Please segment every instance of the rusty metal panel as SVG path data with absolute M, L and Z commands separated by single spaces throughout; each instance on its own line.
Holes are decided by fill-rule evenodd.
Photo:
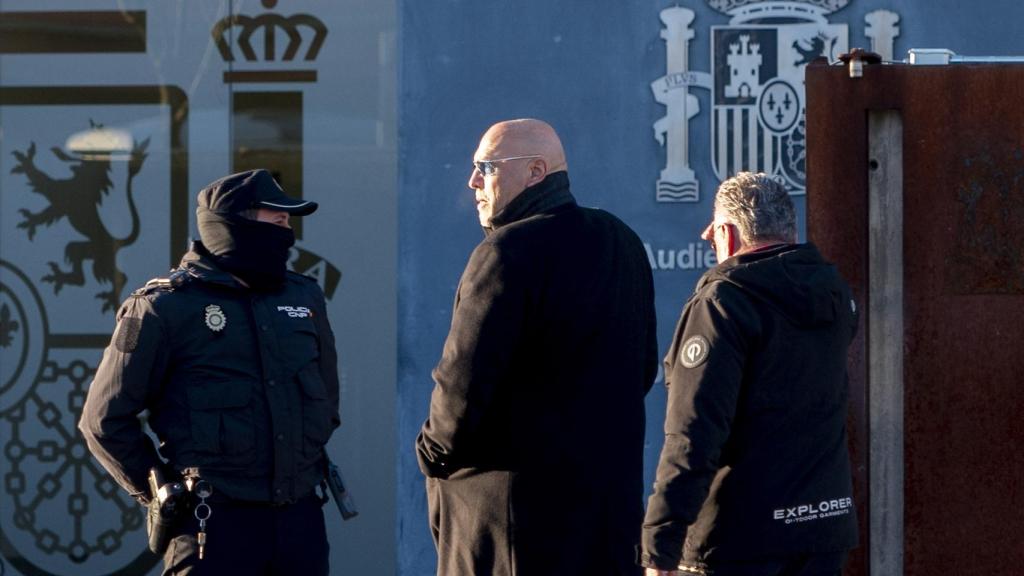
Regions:
M 808 146 L 807 151 L 807 230 L 809 239 L 817 244 L 825 257 L 834 262 L 851 285 L 855 300 L 862 306 L 866 302 L 867 272 L 867 129 L 866 113 L 855 90 L 861 86 L 854 84 L 851 90 L 837 89 L 836 84 L 846 85 L 841 69 L 811 64 L 806 73 Z M 854 479 L 854 495 L 860 527 L 860 547 L 851 554 L 846 573 L 851 576 L 867 575 L 865 551 L 867 542 L 867 419 L 866 397 L 867 381 L 865 358 L 866 344 L 863 314 L 849 354 L 850 412 L 848 423 Z M 844 138 L 832 137 L 841 132 Z
M 905 573 L 909 575 L 977 573 L 1013 575 L 1024 561 L 1022 499 L 1024 488 L 1024 422 L 1017 413 L 1023 404 L 1024 343 L 1024 108 L 1015 96 L 1024 93 L 1024 65 L 976 65 L 931 66 L 866 66 L 863 78 L 849 79 L 844 67 L 808 67 L 808 235 L 839 265 L 861 301 L 866 295 L 867 227 L 867 110 L 896 109 L 902 114 L 904 130 L 904 331 Z M 865 523 L 867 421 L 865 331 L 851 349 L 852 439 L 862 527 Z M 867 574 L 863 545 L 847 574 Z

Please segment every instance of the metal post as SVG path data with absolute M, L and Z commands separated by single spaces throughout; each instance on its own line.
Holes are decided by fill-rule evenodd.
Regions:
M 869 445 L 869 564 L 871 576 L 903 575 L 904 533 L 904 474 L 903 297 L 903 195 L 902 118 L 897 110 L 869 111 L 868 123 L 869 153 L 869 199 L 868 203 L 869 241 L 868 351 Z

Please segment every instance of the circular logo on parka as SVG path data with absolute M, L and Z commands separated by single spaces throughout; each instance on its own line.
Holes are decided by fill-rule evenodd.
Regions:
M 689 337 L 680 348 L 679 359 L 683 366 L 687 368 L 693 368 L 703 363 L 707 357 L 709 349 L 709 342 L 702 336 L 698 335 Z

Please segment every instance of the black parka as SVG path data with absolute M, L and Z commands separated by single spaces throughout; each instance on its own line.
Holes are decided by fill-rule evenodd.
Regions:
M 705 274 L 684 309 L 664 364 L 668 397 L 664 445 L 644 524 L 640 564 L 673 570 L 681 560 L 691 565 L 842 551 L 856 546 L 857 534 L 845 424 L 847 413 L 846 351 L 856 329 L 856 308 L 847 285 L 811 244 L 785 245 L 730 258 Z
M 494 227 L 471 255 L 458 288 L 450 331 L 434 375 L 430 414 L 416 442 L 419 465 L 426 476 L 431 525 L 439 554 L 439 575 L 460 575 L 637 574 L 633 553 L 642 516 L 642 458 L 644 427 L 644 398 L 657 373 L 652 271 L 641 241 L 625 224 L 605 211 L 578 207 L 569 191 L 566 172 L 557 172 L 520 194 L 492 219 Z
M 91 383 L 79 426 L 93 454 L 123 488 L 144 501 L 148 497 L 147 472 L 160 462 L 151 441 L 144 433 L 137 415 L 148 408 L 150 425 L 160 443 L 160 453 L 177 472 L 193 466 L 214 485 L 216 497 L 243 501 L 285 503 L 308 495 L 323 477 L 323 446 L 339 422 L 337 356 L 322 291 L 313 279 L 288 271 L 283 288 L 273 292 L 251 292 L 201 254 L 203 247 L 196 245 L 169 280 L 153 281 L 131 295 L 118 311 L 116 330 Z

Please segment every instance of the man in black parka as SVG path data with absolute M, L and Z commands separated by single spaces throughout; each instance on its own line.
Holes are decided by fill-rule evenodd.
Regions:
M 579 207 L 569 190 L 566 161 L 558 136 L 547 123 L 529 119 L 497 123 L 485 133 L 477 150 L 469 186 L 476 191 L 477 208 L 486 236 L 473 252 L 458 287 L 450 332 L 433 376 L 435 383 L 429 415 L 416 442 L 419 465 L 426 476 L 430 523 L 439 555 L 438 575 L 472 575 L 519 576 L 640 574 L 633 560 L 642 514 L 642 454 L 645 423 L 644 398 L 656 375 L 657 361 L 652 275 L 643 245 L 633 230 L 605 211 Z
M 783 187 L 765 174 L 740 173 L 721 184 L 716 196 L 714 219 L 701 236 L 714 246 L 720 263 L 702 277 L 684 309 L 664 364 L 668 397 L 664 445 L 644 523 L 640 561 L 649 576 L 706 573 L 716 576 L 839 576 L 848 549 L 856 545 L 857 535 L 845 425 L 847 412 L 846 356 L 858 320 L 849 287 L 811 244 L 797 244 L 794 205 Z

